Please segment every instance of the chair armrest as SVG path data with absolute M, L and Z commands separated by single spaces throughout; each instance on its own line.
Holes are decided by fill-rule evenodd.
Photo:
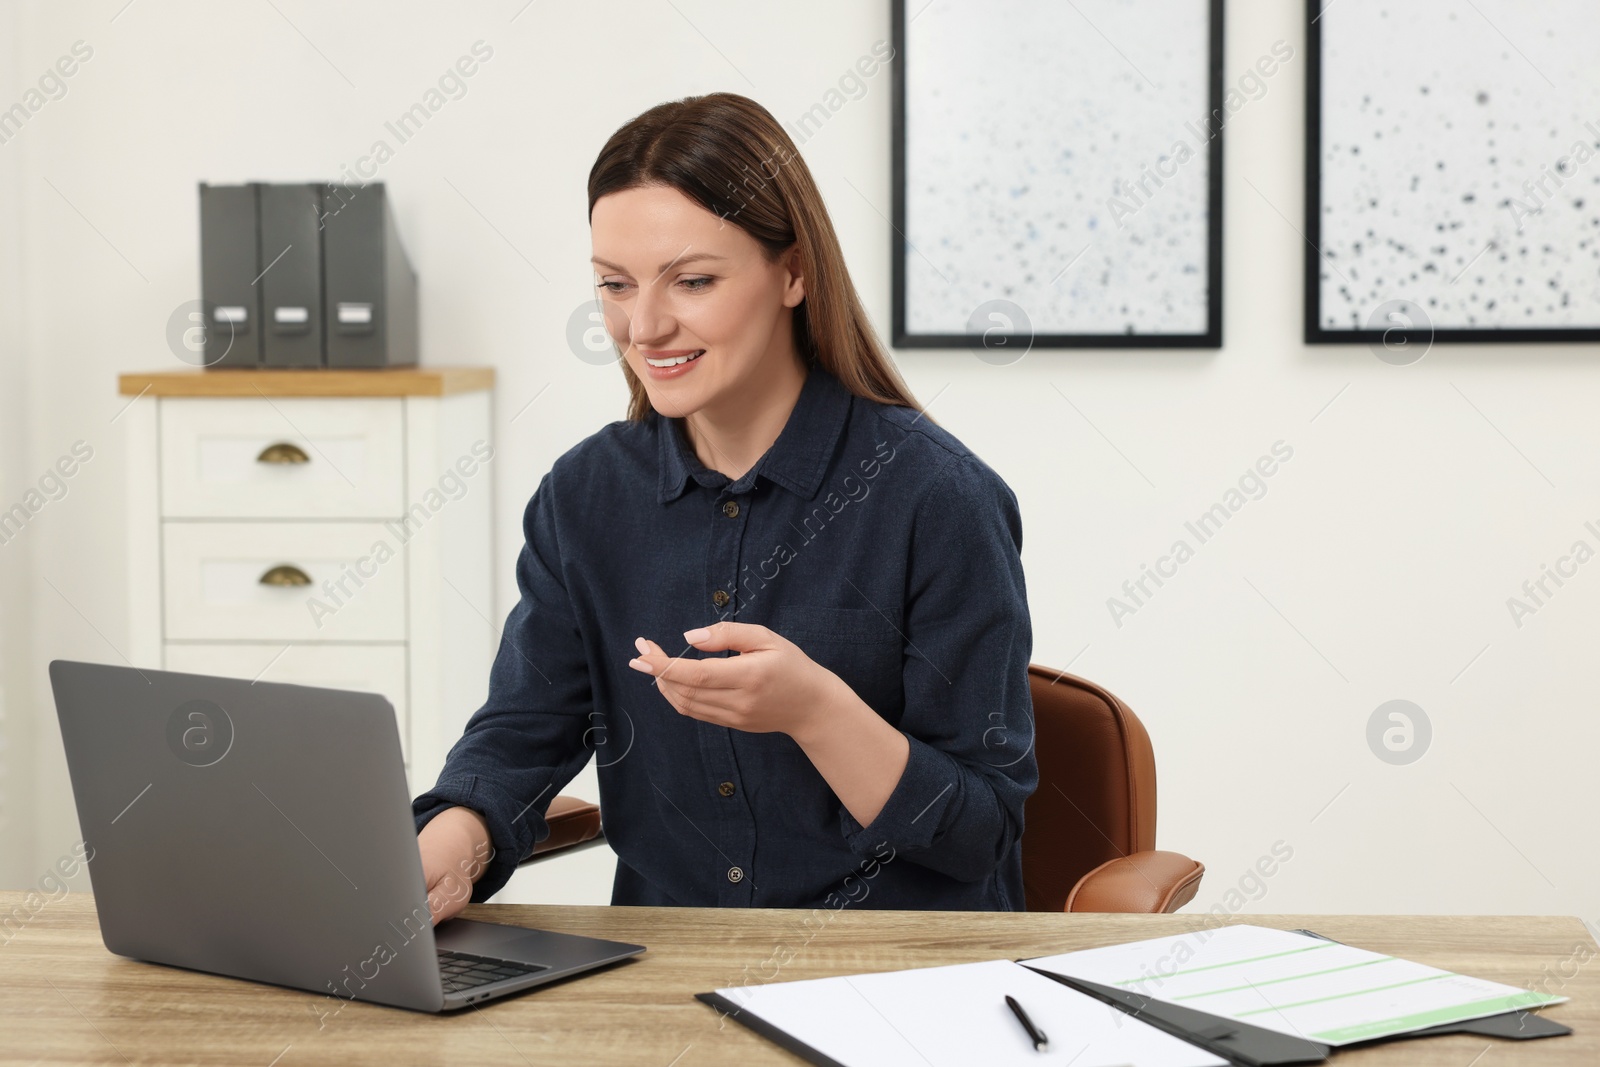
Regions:
M 1204 872 L 1202 864 L 1178 853 L 1152 850 L 1139 852 L 1108 861 L 1084 875 L 1069 893 L 1065 906 L 1066 912 L 1173 913 L 1195 897 Z
M 603 843 L 600 808 L 595 804 L 572 796 L 558 795 L 551 803 L 545 817 L 551 831 L 548 837 L 536 844 L 532 854 L 521 862 L 519 866 L 547 858 L 553 854 L 570 852 L 582 847 Z

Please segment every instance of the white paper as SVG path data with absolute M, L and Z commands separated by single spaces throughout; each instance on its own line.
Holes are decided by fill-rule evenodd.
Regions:
M 1531 1007 L 1562 1002 L 1565 998 L 1460 975 L 1417 963 L 1295 933 L 1248 925 L 1231 925 L 1223 928 L 1026 960 L 1025 965 L 1070 977 L 1135 991 L 1151 997 L 1289 1035 L 1336 1046 Z
M 963 964 L 717 989 L 740 1008 L 789 1033 L 798 1040 L 849 1067 L 1002 1067 L 1006 1065 L 1094 1067 L 1227 1067 L 1224 1060 L 1165 1033 L 1121 1011 L 1006 959 Z M 1038 1051 L 1003 997 L 1011 994 L 1048 1039 L 1047 1049 Z

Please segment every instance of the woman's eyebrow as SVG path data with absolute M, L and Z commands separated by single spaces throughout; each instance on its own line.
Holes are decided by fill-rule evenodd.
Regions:
M 675 265 L 707 260 L 723 260 L 728 257 L 708 252 L 702 252 L 675 258 L 660 266 L 656 275 L 664 274 Z M 597 257 L 591 257 L 591 262 L 596 265 L 627 273 L 626 268 Z

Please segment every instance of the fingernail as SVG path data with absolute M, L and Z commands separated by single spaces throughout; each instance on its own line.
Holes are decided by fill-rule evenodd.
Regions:
M 649 650 L 645 639 L 641 637 L 637 637 L 635 641 L 636 648 L 639 652 L 648 654 Z
M 705 628 L 697 628 L 685 632 L 683 636 L 686 642 L 693 644 L 697 642 L 703 641 L 709 638 L 709 630 Z
M 629 661 L 628 665 L 632 668 L 645 673 L 654 673 L 649 663 L 641 659 L 636 658 Z

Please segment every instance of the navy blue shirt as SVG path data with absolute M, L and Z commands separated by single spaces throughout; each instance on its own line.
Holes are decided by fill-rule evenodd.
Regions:
M 658 415 L 609 423 L 558 458 L 526 506 L 516 574 L 521 597 L 507 619 L 483 706 L 473 714 L 432 789 L 412 802 L 417 828 L 452 804 L 483 814 L 495 851 L 470 900 L 487 901 L 549 832 L 542 813 L 591 758 L 596 759 L 604 833 L 618 858 L 611 903 L 627 905 L 1023 910 L 1020 844 L 1025 801 L 1038 785 L 1028 668 L 1033 638 L 1020 557 L 1021 527 L 1017 498 L 1000 476 L 946 430 L 911 409 L 857 398 L 820 365 L 812 364 L 787 423 L 770 449 L 736 481 L 701 464 L 683 435 L 682 420 Z M 859 824 L 789 734 L 742 732 L 680 714 L 646 675 L 627 666 L 641 635 L 675 656 L 687 649 L 682 632 L 726 619 L 766 625 L 836 674 L 909 741 L 909 763 L 871 825 Z M 690 658 L 738 654 L 688 649 Z

